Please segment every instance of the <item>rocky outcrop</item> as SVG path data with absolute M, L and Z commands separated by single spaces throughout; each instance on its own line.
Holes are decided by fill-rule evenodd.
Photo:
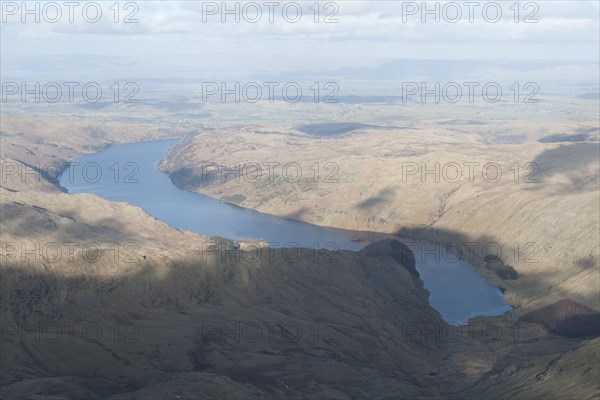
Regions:
M 361 249 L 360 252 L 370 257 L 390 257 L 401 264 L 412 274 L 417 277 L 421 276 L 416 269 L 416 263 L 414 254 L 410 248 L 399 240 L 391 239 L 385 239 L 370 244 Z

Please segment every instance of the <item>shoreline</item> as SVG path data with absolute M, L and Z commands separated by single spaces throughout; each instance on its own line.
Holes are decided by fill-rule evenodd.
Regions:
M 365 231 L 344 229 L 331 226 L 324 226 L 305 221 L 295 218 L 283 217 L 273 214 L 266 213 L 250 208 L 241 206 L 230 202 L 217 199 L 207 194 L 183 188 L 174 183 L 169 173 L 159 166 L 173 146 L 166 149 L 162 157 L 157 161 L 155 165 L 159 173 L 163 173 L 167 175 L 171 184 L 180 190 L 190 193 L 200 194 L 214 201 L 218 201 L 240 209 L 250 211 L 267 216 L 308 225 L 342 235 L 346 239 L 361 246 L 355 250 L 349 249 L 348 251 L 358 252 L 367 245 L 385 239 L 392 239 L 397 240 L 405 244 L 412 242 L 408 239 L 433 243 L 436 246 L 447 246 L 449 242 L 440 241 L 440 238 L 431 235 L 411 233 L 409 229 L 403 229 L 398 234 L 373 231 Z M 498 285 L 484 274 L 476 266 L 477 260 L 467 260 L 463 258 L 463 254 L 460 254 L 458 260 L 463 260 L 467 261 L 474 274 L 481 279 L 488 285 L 494 288 L 506 304 L 514 311 L 516 305 L 508 301 L 508 296 L 505 295 L 507 291 L 504 287 Z M 239 241 L 252 243 L 253 240 L 236 238 L 229 238 L 200 232 L 196 232 L 210 237 L 215 236 L 234 243 Z M 181 139 L 181 137 L 165 138 L 118 144 L 119 145 L 133 145 L 148 142 L 153 142 L 176 139 Z M 96 153 L 98 153 L 117 144 L 111 143 L 107 146 Z M 62 176 L 71 163 L 65 165 L 65 168 L 61 174 Z M 264 239 L 257 238 L 253 241 L 260 242 L 265 242 Z M 162 220 L 175 229 L 181 229 L 170 224 Z M 477 315 L 474 317 L 483 317 L 491 315 Z M 131 205 L 138 207 L 134 204 Z

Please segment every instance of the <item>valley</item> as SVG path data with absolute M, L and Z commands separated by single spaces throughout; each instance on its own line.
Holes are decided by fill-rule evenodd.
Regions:
M 592 1 L 424 2 L 371 0 L 275 2 L 155 1 L 109 2 L 0 1 L 0 400 L 576 400 L 600 400 L 600 3 Z
M 521 216 L 528 212 L 548 213 L 575 201 L 591 214 L 597 194 L 587 186 L 593 181 L 593 166 L 576 177 L 545 172 L 554 185 L 528 189 L 510 179 L 497 186 L 489 182 L 402 182 L 402 175 L 377 172 L 399 170 L 401 163 L 428 160 L 422 141 L 439 141 L 443 135 L 417 139 L 408 131 L 358 129 L 339 138 L 319 139 L 273 129 L 231 128 L 224 130 L 174 131 L 161 124 L 117 124 L 54 119 L 51 124 L 15 136 L 29 122 L 25 117 L 3 116 L 3 142 L 2 222 L 2 320 L 3 324 L 2 395 L 8 398 L 43 393 L 70 393 L 62 398 L 146 398 L 150 393 L 186 397 L 303 398 L 386 398 L 398 393 L 410 398 L 499 398 L 520 393 L 526 381 L 530 397 L 547 397 L 566 389 L 584 399 L 596 397 L 598 337 L 560 337 L 541 325 L 518 321 L 527 312 L 566 298 L 599 310 L 593 294 L 598 255 L 589 247 L 597 221 L 558 212 L 557 229 L 543 225 L 544 236 L 536 235 L 538 227 Z M 159 165 L 177 185 L 221 199 L 242 194 L 240 205 L 273 215 L 339 228 L 360 247 L 397 233 L 441 244 L 432 255 L 449 256 L 440 250 L 449 242 L 464 247 L 463 255 L 489 283 L 501 287 L 518 320 L 505 316 L 473 318 L 458 330 L 445 322 L 428 300 L 430 296 L 422 281 L 392 257 L 340 251 L 338 263 L 327 263 L 328 253 L 303 252 L 301 258 L 292 260 L 279 249 L 256 259 L 251 242 L 240 241 L 241 248 L 234 248 L 231 241 L 173 228 L 131 204 L 110 201 L 91 194 L 66 194 L 48 174 L 15 173 L 9 164 L 64 163 L 112 144 L 169 138 L 176 134 L 184 137 Z M 288 182 L 280 177 L 257 186 L 245 178 L 199 185 L 193 168 L 201 163 L 285 162 L 293 160 L 306 169 L 323 160 L 340 165 L 336 177 L 357 187 L 345 192 L 330 181 Z M 556 149 L 569 161 L 569 149 L 558 143 L 545 150 L 535 142 L 508 149 L 502 144 L 487 158 L 474 158 L 455 149 L 482 146 L 473 137 L 446 137 L 448 161 L 481 163 L 504 158 L 503 168 L 510 168 L 511 161 L 552 160 L 538 155 Z M 541 243 L 537 265 L 501 257 L 518 272 L 517 280 L 503 279 L 496 272 L 495 261 L 469 250 L 468 243 L 493 241 L 507 248 L 514 239 Z M 387 156 L 352 144 L 362 135 L 385 135 Z M 502 213 L 493 207 L 470 208 L 474 223 L 465 224 L 458 214 L 475 201 L 485 205 L 484 199 L 507 208 Z M 57 148 L 41 138 L 63 135 L 69 149 Z M 83 351 L 89 356 L 76 363 L 55 364 L 57 355 L 70 360 Z M 182 186 L 173 171 L 190 167 L 189 182 Z M 551 237 L 570 241 L 558 249 L 548 245 Z M 317 205 L 311 211 L 298 209 L 299 201 Z M 497 196 L 511 196 L 512 203 L 493 202 Z M 574 241 L 576 228 L 591 235 Z M 205 242 L 219 247 L 199 252 Z M 79 370 L 96 371 L 81 377 Z M 343 215 L 356 214 L 350 223 Z M 598 146 L 592 141 L 578 146 Z M 573 163 L 587 162 L 579 156 Z

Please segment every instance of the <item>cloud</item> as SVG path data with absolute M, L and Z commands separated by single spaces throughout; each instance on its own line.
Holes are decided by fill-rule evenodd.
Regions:
M 439 2 L 438 9 L 449 12 L 454 3 L 462 7 L 463 19 L 451 24 L 447 15 L 436 24 L 435 16 L 414 12 L 410 5 L 421 7 L 422 2 L 358 1 L 319 2 L 319 13 L 315 15 L 314 1 L 296 2 L 302 6 L 302 18 L 296 23 L 288 22 L 295 14 L 281 15 L 285 5 L 293 2 L 281 1 L 275 11 L 273 23 L 269 21 L 267 7 L 263 7 L 262 18 L 256 23 L 250 23 L 239 17 L 240 23 L 233 22 L 234 16 L 226 15 L 228 22 L 223 24 L 220 13 L 203 15 L 208 3 L 221 7 L 222 1 L 203 3 L 198 1 L 132 2 L 137 8 L 124 9 L 126 2 L 119 2 L 118 22 L 114 21 L 113 2 L 96 2 L 102 6 L 102 19 L 92 24 L 78 14 L 72 23 L 66 17 L 55 23 L 22 23 L 19 15 L 9 16 L 8 21 L 1 24 L 2 64 L 6 70 L 17 72 L 21 68 L 10 64 L 18 56 L 28 56 L 42 60 L 47 56 L 104 55 L 106 65 L 120 57 L 139 60 L 131 70 L 134 75 L 137 67 L 152 70 L 152 65 L 146 65 L 147 56 L 154 62 L 190 65 L 189 60 L 200 60 L 192 65 L 222 70 L 233 65 L 240 71 L 246 69 L 271 71 L 319 67 L 336 68 L 372 65 L 385 59 L 411 58 L 420 59 L 459 59 L 544 60 L 598 62 L 598 48 L 600 41 L 599 7 L 595 2 L 519 2 L 519 23 L 514 23 L 513 1 L 498 1 L 502 9 L 502 17 L 496 24 L 486 21 L 481 11 L 488 2 L 479 2 L 473 22 L 469 22 L 464 2 Z M 250 1 L 244 0 L 238 6 L 238 10 L 251 9 L 252 2 L 263 6 L 266 0 Z M 523 19 L 534 10 L 539 23 L 524 23 Z M 324 18 L 332 12 L 338 23 L 324 23 Z M 127 15 L 137 19 L 137 23 L 122 23 Z M 252 19 L 254 14 L 245 16 Z
M 591 2 L 521 2 L 516 15 L 513 2 L 477 2 L 478 6 L 467 7 L 465 2 L 431 2 L 423 8 L 422 2 L 355 1 L 320 2 L 317 8 L 314 2 L 280 2 L 275 6 L 266 6 L 270 2 L 245 0 L 236 2 L 135 2 L 137 9 L 119 10 L 118 23 L 114 22 L 115 12 L 110 3 L 102 3 L 103 16 L 99 22 L 89 23 L 77 13 L 74 23 L 68 21 L 65 13 L 58 23 L 16 24 L 17 16 L 12 16 L 4 28 L 18 30 L 19 36 L 41 38 L 62 35 L 77 37 L 84 35 L 119 35 L 135 36 L 180 35 L 189 41 L 246 40 L 275 39 L 334 40 L 373 40 L 382 41 L 399 40 L 419 42 L 467 42 L 475 40 L 482 42 L 535 42 L 557 40 L 564 42 L 597 42 L 600 28 L 597 7 Z M 130 14 L 140 22 L 123 24 L 123 19 Z M 501 14 L 491 11 L 483 12 L 491 4 L 496 4 L 490 10 L 500 9 Z M 329 14 L 338 23 L 324 23 Z M 540 22 L 534 23 L 523 23 L 528 16 Z M 223 4 L 230 10 L 238 10 L 236 15 L 226 13 Z M 290 4 L 301 5 L 301 18 L 295 7 Z M 498 22 L 490 22 L 496 14 L 499 18 Z M 462 17 L 457 19 L 456 9 L 460 11 Z M 437 15 L 426 12 L 438 9 Z M 469 15 L 473 16 L 473 22 L 469 22 Z

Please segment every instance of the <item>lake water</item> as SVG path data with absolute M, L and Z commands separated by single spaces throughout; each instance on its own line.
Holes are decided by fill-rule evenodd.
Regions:
M 71 193 L 92 193 L 112 201 L 127 202 L 143 209 L 156 218 L 176 228 L 229 239 L 265 240 L 270 243 L 278 243 L 272 247 L 289 245 L 313 248 L 336 247 L 342 250 L 359 250 L 363 245 L 348 239 L 342 231 L 281 218 L 238 207 L 203 195 L 182 190 L 173 185 L 168 175 L 160 171 L 157 165 L 168 149 L 176 144 L 179 139 L 169 139 L 112 146 L 103 151 L 78 157 L 61 175 L 60 184 Z M 453 260 L 448 257 L 439 257 L 424 250 L 433 248 L 433 243 L 405 238 L 399 239 L 419 250 L 415 252 L 416 267 L 431 294 L 430 303 L 450 323 L 465 323 L 471 317 L 483 315 L 499 315 L 511 309 L 498 288 L 488 284 L 465 260 Z

